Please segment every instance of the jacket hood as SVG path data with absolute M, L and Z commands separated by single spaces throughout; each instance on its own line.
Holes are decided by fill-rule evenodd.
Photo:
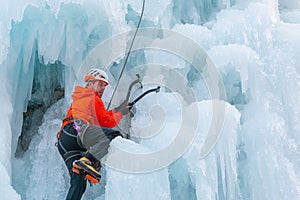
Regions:
M 72 95 L 72 99 L 74 100 L 79 99 L 86 97 L 93 96 L 97 95 L 96 92 L 87 88 L 84 88 L 80 86 L 76 86 L 74 91 Z

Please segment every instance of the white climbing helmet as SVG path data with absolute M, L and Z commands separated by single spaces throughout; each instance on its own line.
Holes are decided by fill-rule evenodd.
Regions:
M 106 72 L 100 69 L 91 69 L 88 73 L 84 78 L 85 83 L 86 82 L 90 80 L 97 80 L 107 83 L 105 84 L 109 84 L 108 80 L 108 76 L 107 76 Z

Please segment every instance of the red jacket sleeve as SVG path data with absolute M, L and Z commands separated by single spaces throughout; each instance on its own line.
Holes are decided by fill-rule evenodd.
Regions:
M 106 110 L 103 102 L 100 97 L 96 96 L 95 99 L 95 110 L 97 119 L 101 127 L 112 128 L 116 126 L 121 120 L 123 116 L 124 115 L 120 112 L 116 112 L 113 110 L 108 111 Z

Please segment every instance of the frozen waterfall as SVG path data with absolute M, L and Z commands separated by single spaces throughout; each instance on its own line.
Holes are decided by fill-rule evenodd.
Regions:
M 125 96 L 128 85 L 138 72 L 143 77 L 144 89 L 134 88 L 133 97 L 137 96 L 147 89 L 159 85 L 163 87 L 161 93 L 148 95 L 136 105 L 131 127 L 132 140 L 117 138 L 112 142 L 108 154 L 103 161 L 101 185 L 88 187 L 83 199 L 111 200 L 122 199 L 172 199 L 265 200 L 269 199 L 280 200 L 300 199 L 300 56 L 300 4 L 298 0 L 189 0 L 146 0 L 145 11 L 141 25 L 113 104 L 118 104 Z M 55 146 L 56 136 L 71 101 L 71 96 L 74 86 L 82 83 L 82 76 L 92 66 L 103 68 L 108 72 L 111 82 L 102 98 L 107 105 L 125 59 L 142 7 L 142 1 L 126 0 L 106 0 L 102 1 L 62 0 L 58 1 L 46 0 L 8 1 L 0 0 L 0 70 L 0 80 L 4 83 L 0 87 L 1 117 L 0 138 L 0 171 L 2 178 L 0 182 L 1 199 L 37 199 L 64 199 L 69 186 L 68 172 Z M 202 156 L 209 134 L 219 133 L 214 138 L 217 142 L 208 155 Z

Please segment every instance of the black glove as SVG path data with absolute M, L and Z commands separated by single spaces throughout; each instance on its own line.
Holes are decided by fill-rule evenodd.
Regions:
M 114 109 L 116 112 L 120 112 L 124 115 L 127 115 L 132 107 L 133 106 L 128 104 L 130 103 L 126 100 L 124 100 L 119 106 Z

